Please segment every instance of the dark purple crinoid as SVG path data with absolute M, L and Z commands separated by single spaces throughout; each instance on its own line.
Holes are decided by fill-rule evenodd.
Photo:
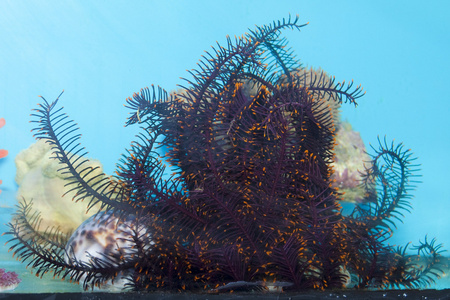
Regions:
M 118 165 L 117 178 L 112 180 L 101 176 L 90 178 L 93 170 L 85 167 L 84 151 L 79 145 L 76 125 L 57 107 L 58 99 L 51 103 L 45 100 L 34 113 L 35 135 L 52 145 L 55 156 L 69 175 L 68 187 L 78 192 L 74 201 L 92 197 L 89 207 L 99 203 L 116 218 L 125 219 L 132 214 L 135 222 L 130 228 L 129 249 L 84 262 L 64 261 L 66 238 L 53 230 L 43 235 L 35 234 L 34 228 L 40 218 L 29 215 L 29 204 L 22 204 L 8 234 L 13 235 L 11 249 L 41 275 L 52 269 L 57 276 L 78 281 L 83 278 L 86 289 L 114 278 L 125 269 L 129 287 L 136 290 L 182 290 L 215 289 L 219 291 L 254 288 L 265 289 L 272 285 L 294 290 L 309 288 L 341 288 L 352 279 L 353 285 L 360 288 L 375 286 L 385 288 L 395 286 L 415 287 L 432 282 L 438 268 L 440 246 L 426 240 L 417 247 L 418 254 L 424 254 L 428 260 L 422 269 L 411 263 L 416 256 L 407 254 L 405 248 L 394 248 L 386 244 L 400 210 L 407 209 L 416 166 L 409 150 L 383 142 L 372 157 L 372 165 L 361 184 L 367 185 L 369 200 L 356 206 L 352 214 L 344 216 L 339 205 L 340 193 L 332 185 L 332 167 L 335 132 L 332 109 L 321 100 L 326 97 L 338 103 L 348 102 L 356 104 L 355 100 L 363 95 L 361 88 L 331 80 L 327 76 L 304 71 L 279 33 L 285 28 L 300 30 L 297 17 L 254 29 L 240 38 L 228 39 L 225 47 L 218 46 L 201 58 L 197 70 L 191 71 L 192 79 L 177 93 L 169 94 L 161 88 L 145 88 L 127 100 L 127 107 L 133 111 L 126 125 L 138 123 L 145 128 Z M 177 170 L 170 178 L 163 178 L 163 160 L 169 161 Z M 162 158 L 154 149 L 158 138 L 166 151 Z M 141 232 L 151 232 L 151 245 L 148 235 Z

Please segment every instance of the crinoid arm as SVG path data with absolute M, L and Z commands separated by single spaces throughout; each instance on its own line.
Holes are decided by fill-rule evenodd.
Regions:
M 417 173 L 419 170 L 419 165 L 415 163 L 416 159 L 413 155 L 410 149 L 405 149 L 402 143 L 395 145 L 394 143 L 388 144 L 385 138 L 383 142 L 379 141 L 379 150 L 372 147 L 375 152 L 374 154 L 369 154 L 372 158 L 371 167 L 367 169 L 363 177 L 363 184 L 367 186 L 367 190 L 371 190 L 371 186 L 376 185 L 377 201 L 367 201 L 369 205 L 357 205 L 353 214 L 356 217 L 367 222 L 367 226 L 371 228 L 382 226 L 389 230 L 396 226 L 394 220 L 401 221 L 402 211 L 408 211 L 411 207 L 410 200 L 413 196 L 410 192 L 414 189 L 417 182 L 416 178 L 421 177 Z
M 426 236 L 424 242 L 419 241 L 419 245 L 411 247 L 411 250 L 416 250 L 417 254 L 408 254 L 407 251 L 409 244 L 404 247 L 399 247 L 393 252 L 394 254 L 389 262 L 390 266 L 390 271 L 385 281 L 384 280 L 385 287 L 398 288 L 404 287 L 409 288 L 424 288 L 431 285 L 444 274 L 443 268 L 444 266 L 442 253 L 446 250 L 442 250 L 442 244 L 436 244 L 436 240 L 434 238 L 429 242 Z
M 65 261 L 66 245 L 71 235 L 59 232 L 58 228 L 47 228 L 43 234 L 39 230 L 39 225 L 42 217 L 36 212 L 31 213 L 32 204 L 24 201 L 19 204 L 18 209 L 14 216 L 13 221 L 8 224 L 10 230 L 4 234 L 14 236 L 7 243 L 12 244 L 8 251 L 13 251 L 13 255 L 22 261 L 27 263 L 27 267 L 30 267 L 36 276 L 42 277 L 49 272 L 53 272 L 53 278 L 57 277 L 63 279 L 68 279 L 72 282 L 80 282 L 80 278 L 87 278 L 82 282 L 85 289 L 99 285 L 108 280 L 114 278 L 119 271 L 130 267 L 119 260 L 112 258 L 108 258 L 101 260 L 94 260 L 88 263 L 75 261 L 70 264 Z
M 171 102 L 174 101 L 173 97 L 160 87 L 155 88 L 153 84 L 150 89 L 148 87 L 141 89 L 139 93 L 134 93 L 132 97 L 127 98 L 125 107 L 132 110 L 131 114 L 128 118 L 127 125 L 146 122 L 149 130 L 151 128 L 153 133 L 161 129 L 160 119 L 166 115 Z
M 127 125 L 146 122 L 148 131 L 157 131 L 165 136 L 162 145 L 169 149 L 168 155 L 170 163 L 179 167 L 181 172 L 190 173 L 195 169 L 202 169 L 203 166 L 195 165 L 192 161 L 199 159 L 191 156 L 193 152 L 201 154 L 189 148 L 206 143 L 210 136 L 214 136 L 215 149 L 227 149 L 233 147 L 234 138 L 243 140 L 243 127 L 250 128 L 254 125 L 275 136 L 278 124 L 272 122 L 287 110 L 304 110 L 313 109 L 315 116 L 313 122 L 319 123 L 326 128 L 330 128 L 329 108 L 325 105 L 310 104 L 309 100 L 317 102 L 326 94 L 339 103 L 347 101 L 353 103 L 363 95 L 360 87 L 353 88 L 351 84 L 338 83 L 323 74 L 317 75 L 307 72 L 298 75 L 296 71 L 301 69 L 301 65 L 287 46 L 286 40 L 280 36 L 283 29 L 300 29 L 307 24 L 299 24 L 299 18 L 290 18 L 257 28 L 242 36 L 232 39 L 228 37 L 226 46 L 219 45 L 204 55 L 198 64 L 198 70 L 191 70 L 192 79 L 185 79 L 187 85 L 179 92 L 169 95 L 162 89 L 153 87 L 144 89 L 127 99 L 127 107 L 132 109 Z M 290 126 L 299 126 L 289 130 L 299 132 L 301 124 L 294 118 Z M 329 132 L 316 139 L 320 142 L 321 138 L 332 139 L 333 132 Z M 308 101 L 302 103 L 301 97 L 308 97 Z M 313 137 L 307 141 L 314 145 Z M 223 151 L 216 151 L 217 155 L 221 156 Z M 305 105 L 316 106 L 312 108 L 304 107 Z M 258 125 L 254 116 L 260 119 Z M 313 132 L 305 136 L 313 136 Z
M 64 234 L 53 228 L 47 229 L 44 234 L 40 233 L 39 226 L 41 218 L 38 213 L 31 213 L 31 203 L 23 202 L 19 206 L 13 221 L 8 224 L 10 230 L 4 234 L 14 236 L 6 242 L 13 245 L 8 249 L 19 259 L 27 264 L 37 276 L 43 277 L 47 272 L 53 272 L 53 277 L 69 280 L 74 283 L 81 283 L 85 290 L 92 289 L 114 283 L 120 279 L 128 282 L 124 287 L 137 285 L 134 270 L 139 262 L 150 260 L 155 256 L 159 256 L 160 252 L 151 256 L 156 250 L 151 247 L 153 243 L 150 239 L 152 235 L 148 231 L 149 224 L 148 217 L 139 218 L 133 217 L 137 222 L 122 224 L 120 228 L 128 233 L 124 238 L 117 238 L 115 242 L 116 250 L 103 253 L 86 253 L 87 259 L 81 259 L 75 255 L 74 250 L 70 243 L 69 234 Z M 112 212 L 108 212 L 109 216 L 112 216 Z
M 280 35 L 281 30 L 286 28 L 301 29 L 296 18 L 261 27 L 240 38 L 228 38 L 226 47 L 219 46 L 204 56 L 199 65 L 199 69 L 191 72 L 193 77 L 183 91 L 169 96 L 160 88 L 145 89 L 127 100 L 131 113 L 128 124 L 140 122 L 148 125 L 147 130 L 161 132 L 166 138 L 161 142 L 168 150 L 167 156 L 172 164 L 178 167 L 174 179 L 184 183 L 185 192 L 175 205 L 167 206 L 169 198 L 154 204 L 159 208 L 158 219 L 161 223 L 168 224 L 163 237 L 185 246 L 178 251 L 196 258 L 190 262 L 198 268 L 198 279 L 211 285 L 262 280 L 265 274 L 274 274 L 276 279 L 293 283 L 291 288 L 314 287 L 326 288 L 342 286 L 343 279 L 340 271 L 342 253 L 337 246 L 339 238 L 336 225 L 339 220 L 338 197 L 330 187 L 330 175 L 329 164 L 332 158 L 334 128 L 328 106 L 320 104 L 320 96 L 330 92 L 336 102 L 353 101 L 360 96 L 358 87 L 355 91 L 341 90 L 337 84 L 318 79 L 309 82 L 294 73 L 300 66 Z M 301 258 L 300 265 L 293 261 Z M 142 264 L 143 269 L 149 269 L 148 265 Z
M 308 88 L 308 91 L 312 94 L 314 98 L 319 99 L 328 96 L 339 104 L 348 102 L 357 106 L 356 100 L 361 97 L 365 94 L 360 84 L 355 88 L 353 87 L 354 83 L 353 80 L 346 84 L 345 81 L 341 82 L 336 82 L 335 77 L 330 78 L 322 71 L 317 73 L 312 70 L 311 71 L 303 73 L 297 76 L 299 84 Z
M 362 182 L 368 191 L 376 187 L 376 200 L 357 205 L 351 215 L 344 218 L 344 224 L 345 230 L 358 237 L 350 243 L 349 248 L 360 249 L 355 253 L 350 254 L 351 269 L 358 274 L 359 282 L 358 287 L 401 287 L 414 288 L 423 287 L 435 281 L 433 277 L 438 277 L 442 271 L 439 264 L 441 245 L 436 245 L 435 240 L 425 242 L 414 248 L 419 251 L 416 256 L 407 254 L 408 246 L 395 248 L 385 243 L 392 236 L 392 232 L 395 227 L 395 220 L 399 220 L 403 216 L 402 211 L 409 211 L 411 205 L 409 201 L 412 197 L 410 191 L 414 189 L 418 177 L 419 165 L 415 163 L 415 158 L 409 148 L 405 150 L 403 144 L 388 144 L 385 139 L 382 143 L 379 139 L 379 149 L 372 148 L 376 153 L 370 154 L 372 158 L 371 167 L 367 169 Z M 425 260 L 425 266 L 420 266 L 419 259 Z M 373 197 L 373 194 L 367 196 Z
M 77 132 L 79 129 L 74 121 L 69 119 L 68 115 L 62 111 L 62 108 L 57 107 L 60 96 L 56 100 L 50 103 L 42 97 L 43 103 L 39 104 L 39 108 L 35 109 L 31 116 L 36 118 L 30 122 L 38 124 L 32 130 L 36 139 L 43 139 L 52 147 L 53 153 L 53 159 L 58 159 L 62 166 L 58 171 L 67 176 L 67 182 L 68 192 L 75 191 L 76 195 L 73 200 L 76 201 L 82 201 L 87 198 L 89 199 L 88 210 L 98 203 L 101 203 L 102 209 L 105 205 L 116 206 L 121 206 L 123 210 L 128 210 L 123 200 L 126 196 L 127 191 L 118 180 L 114 180 L 103 173 L 98 171 L 98 167 L 94 168 L 84 165 L 89 161 L 84 156 L 88 153 L 81 145 L 79 141 L 81 134 Z
M 34 242 L 44 249 L 49 249 L 59 255 L 61 250 L 63 250 L 70 236 L 71 232 L 65 233 L 58 228 L 52 227 L 47 228 L 43 231 L 41 231 L 41 222 L 42 218 L 39 212 L 32 212 L 32 201 L 28 202 L 24 199 L 17 205 L 18 209 L 14 215 L 13 221 L 8 224 L 10 228 L 14 227 L 13 232 L 16 232 L 18 236 L 23 239 L 28 239 L 32 238 Z M 4 234 L 12 234 L 8 232 Z
M 40 126 L 33 129 L 36 138 L 44 140 L 52 146 L 53 158 L 59 160 L 62 166 L 59 171 L 66 175 L 67 187 L 70 191 L 76 191 L 75 202 L 89 198 L 88 209 L 99 203 L 104 210 L 112 212 L 120 221 L 130 215 L 138 216 L 135 226 L 144 226 L 149 230 L 156 228 L 158 223 L 153 227 L 153 216 L 164 213 L 173 215 L 178 208 L 183 209 L 180 205 L 182 191 L 177 181 L 163 179 L 164 166 L 153 148 L 158 135 L 147 131 L 139 135 L 119 164 L 116 178 L 111 178 L 95 169 L 85 166 L 88 159 L 84 158 L 87 152 L 80 145 L 77 125 L 57 106 L 59 97 L 52 104 L 45 100 L 32 115 L 36 118 L 32 121 Z M 37 231 L 40 218 L 38 214 L 30 214 L 31 205 L 24 201 L 17 214 L 16 222 L 10 224 L 10 234 L 14 236 L 10 242 L 16 242 L 11 248 L 20 259 L 30 260 L 29 265 L 41 276 L 49 270 L 53 269 L 56 276 L 76 281 L 83 281 L 85 288 L 92 287 L 114 279 L 120 271 L 133 269 L 137 259 L 145 256 L 142 251 L 126 257 L 121 256 L 115 253 L 93 256 L 87 261 L 81 261 L 72 255 L 70 264 L 63 257 L 70 255 L 70 249 L 66 248 L 67 239 L 59 241 L 58 237 L 63 236 L 57 229 L 48 229 L 43 236 Z M 139 250 L 141 246 L 148 250 L 148 237 L 144 236 L 137 230 L 134 235 L 129 236 L 128 246 Z M 195 214 L 186 211 L 184 215 L 195 220 Z M 158 203 L 165 202 L 164 211 L 159 208 Z
M 292 70 L 301 66 L 294 58 L 292 51 L 286 49 L 287 40 L 279 38 L 282 28 L 299 29 L 305 25 L 298 25 L 299 18 L 289 19 L 261 27 L 241 37 L 234 40 L 227 36 L 227 45 L 224 47 L 220 45 L 212 49 L 212 53 L 207 52 L 198 64 L 199 69 L 188 72 L 193 76 L 192 80 L 185 79 L 189 87 L 180 86 L 185 91 L 175 97 L 169 96 L 163 89 L 159 88 L 155 92 L 155 87 L 146 88 L 128 98 L 126 107 L 133 110 L 126 124 L 132 124 L 144 120 L 148 122 L 150 127 L 155 128 L 156 120 L 171 113 L 180 113 L 174 108 L 184 102 L 204 110 L 208 104 L 214 104 L 210 100 L 216 98 L 220 92 L 224 90 L 230 85 L 239 82 L 247 81 L 252 78 L 266 83 L 278 81 L 272 77 L 277 74 L 277 78 L 283 73 L 289 75 Z M 161 105 L 168 102 L 167 106 Z M 284 72 L 278 72 L 280 68 Z
M 43 102 L 31 115 L 36 118 L 30 122 L 39 124 L 34 130 L 36 139 L 42 139 L 51 145 L 53 152 L 53 159 L 59 160 L 61 167 L 60 171 L 67 176 L 66 181 L 67 193 L 74 190 L 76 194 L 73 200 L 78 202 L 89 198 L 88 210 L 100 203 L 101 209 L 111 209 L 123 215 L 136 213 L 137 203 L 152 202 L 151 197 L 159 196 L 164 197 L 163 193 L 173 193 L 178 190 L 170 180 L 163 180 L 164 166 L 159 156 L 154 150 L 154 146 L 158 137 L 158 133 L 147 130 L 137 136 L 137 140 L 120 160 L 115 177 L 109 177 L 95 168 L 86 166 L 88 161 L 85 157 L 88 152 L 81 145 L 79 141 L 81 135 L 76 123 L 72 120 L 58 106 L 59 97 L 51 103 L 42 97 Z M 152 205 L 146 205 L 148 210 Z M 145 189 L 146 193 L 142 194 Z

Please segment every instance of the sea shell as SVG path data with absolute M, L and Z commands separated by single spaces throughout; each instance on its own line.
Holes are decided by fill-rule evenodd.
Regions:
M 104 259 L 113 255 L 124 257 L 119 263 L 125 263 L 124 259 L 130 259 L 137 252 L 132 241 L 134 233 L 145 236 L 149 240 L 146 244 L 146 250 L 154 244 L 151 240 L 151 233 L 147 232 L 145 228 L 139 225 L 136 217 L 131 215 L 122 220 L 115 216 L 110 212 L 99 212 L 81 224 L 71 236 L 66 246 L 66 252 L 65 259 L 66 263 L 73 265 L 78 265 L 82 263 L 95 264 L 95 259 L 98 258 Z M 124 287 L 127 281 L 127 277 L 131 274 L 132 269 L 121 271 L 114 279 L 104 283 L 100 287 L 101 289 L 120 290 Z M 80 280 L 81 283 L 84 279 L 84 275 Z

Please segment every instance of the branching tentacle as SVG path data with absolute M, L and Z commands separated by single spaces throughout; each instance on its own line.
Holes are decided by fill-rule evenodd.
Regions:
M 54 158 L 59 160 L 63 167 L 59 170 L 64 174 L 69 174 L 66 186 L 74 186 L 68 191 L 76 191 L 77 193 L 74 198 L 75 201 L 81 201 L 87 198 L 90 198 L 88 210 L 99 201 L 112 206 L 121 201 L 110 200 L 112 195 L 116 199 L 121 199 L 125 197 L 126 190 L 121 187 L 118 188 L 117 183 L 102 173 L 98 173 L 97 168 L 83 167 L 89 161 L 84 157 L 87 153 L 78 141 L 81 135 L 73 135 L 77 130 L 76 125 L 60 108 L 55 111 L 60 96 L 50 104 L 42 97 L 44 103 L 40 104 L 40 108 L 34 110 L 32 114 L 37 119 L 30 121 L 40 126 L 33 129 L 36 139 L 42 139 L 51 145 L 53 152 Z M 104 192 L 110 188 L 116 192 L 113 195 Z M 74 143 L 76 144 L 68 150 L 66 149 Z M 124 205 L 122 209 L 128 209 Z

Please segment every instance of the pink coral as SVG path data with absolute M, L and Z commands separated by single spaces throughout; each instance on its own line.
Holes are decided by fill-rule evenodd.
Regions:
M 18 278 L 18 274 L 14 272 L 6 272 L 5 269 L 0 269 L 0 291 L 3 291 L 15 289 L 21 281 L 22 280 Z

